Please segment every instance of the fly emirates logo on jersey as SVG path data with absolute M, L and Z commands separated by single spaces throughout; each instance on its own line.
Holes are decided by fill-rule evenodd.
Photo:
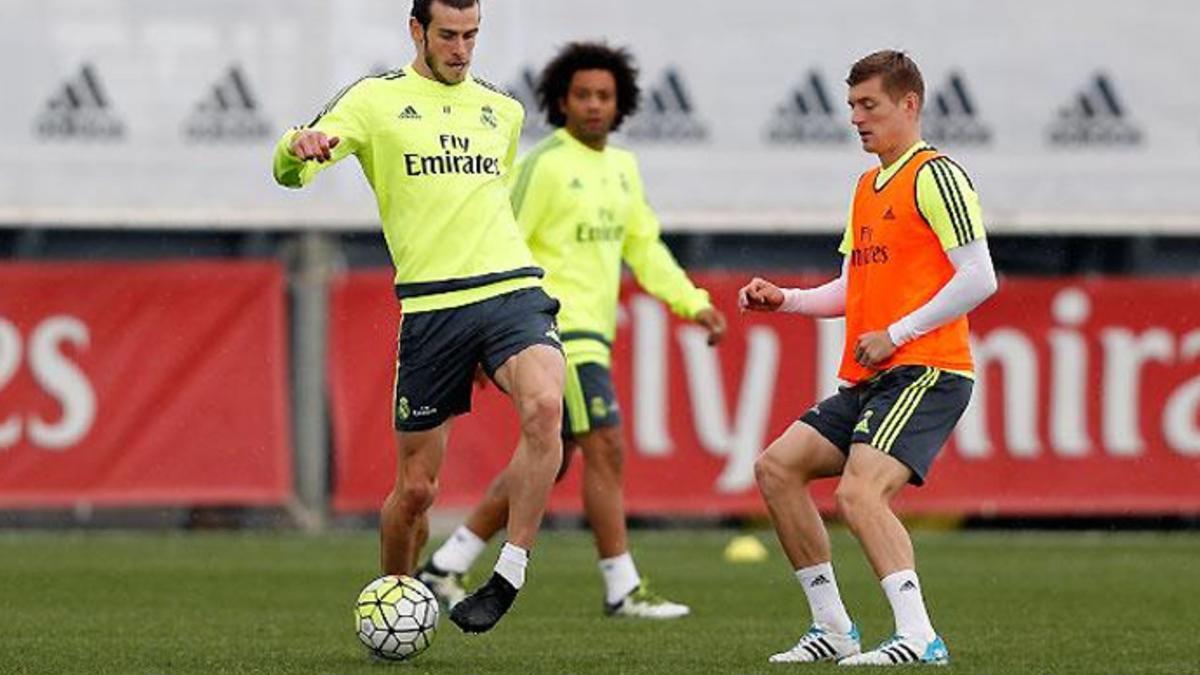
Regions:
M 586 222 L 578 223 L 576 227 L 576 241 L 580 243 L 611 243 L 624 241 L 625 235 L 625 228 L 616 222 L 616 214 L 613 209 L 601 208 L 598 212 L 598 225 Z
M 880 245 L 872 243 L 874 228 L 870 226 L 860 226 L 856 240 L 857 245 L 851 252 L 851 265 L 857 267 L 875 264 L 887 264 L 890 260 L 888 245 Z M 884 220 L 893 219 L 890 207 L 884 216 Z
M 478 175 L 501 176 L 501 158 L 471 152 L 472 143 L 470 138 L 451 134 L 441 134 L 438 138 L 438 144 L 441 150 L 440 154 L 426 155 L 418 153 L 406 153 L 404 157 L 407 175 L 414 177 L 450 175 Z

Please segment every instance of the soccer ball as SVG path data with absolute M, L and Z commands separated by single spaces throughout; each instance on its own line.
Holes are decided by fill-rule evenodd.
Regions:
M 423 583 L 411 577 L 387 575 L 373 580 L 359 594 L 354 611 L 355 628 L 360 641 L 378 658 L 395 661 L 412 659 L 426 650 L 431 644 L 435 635 L 439 616 L 439 607 L 436 597 Z

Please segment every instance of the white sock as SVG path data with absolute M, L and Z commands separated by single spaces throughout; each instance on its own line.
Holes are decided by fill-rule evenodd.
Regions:
M 914 637 L 928 641 L 933 639 L 935 634 L 924 603 L 918 578 L 914 570 L 909 569 L 896 572 L 887 576 L 881 580 L 881 584 L 894 613 L 896 634 L 902 637 Z
M 598 564 L 603 576 L 606 589 L 606 602 L 611 605 L 617 603 L 639 586 L 641 581 L 630 552 L 621 555 L 600 560 Z
M 515 588 L 519 590 L 524 585 L 528 560 L 528 552 L 524 549 L 506 542 L 500 552 L 494 571 L 507 580 Z
M 486 542 L 464 526 L 459 526 L 452 534 L 432 556 L 432 562 L 438 568 L 444 571 L 461 574 L 465 573 L 473 564 L 486 547 Z
M 796 570 L 795 575 L 801 584 L 808 600 L 814 623 L 821 628 L 844 634 L 849 633 L 852 628 L 852 622 L 843 604 L 831 563 L 827 562 Z

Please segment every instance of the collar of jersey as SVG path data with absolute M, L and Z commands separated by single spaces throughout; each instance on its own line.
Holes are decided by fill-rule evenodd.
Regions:
M 881 169 L 874 182 L 874 186 L 876 191 L 882 190 L 895 174 L 899 172 L 916 153 L 924 149 L 931 149 L 931 146 L 923 140 L 918 140 L 898 159 L 890 165 Z
M 607 148 L 607 144 L 605 150 L 598 151 L 583 143 L 577 139 L 564 127 L 560 127 L 553 134 L 562 140 L 570 146 L 577 150 L 585 152 L 590 156 L 601 157 L 605 155 Z
M 411 63 L 403 67 L 406 75 L 405 81 L 415 83 L 418 87 L 423 88 L 430 92 L 440 96 L 453 95 L 466 91 L 466 85 L 473 79 L 469 71 L 463 81 L 455 85 L 447 85 L 419 74 Z

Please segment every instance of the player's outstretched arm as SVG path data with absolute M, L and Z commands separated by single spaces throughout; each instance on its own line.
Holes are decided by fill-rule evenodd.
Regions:
M 279 185 L 291 188 L 300 188 L 310 182 L 320 166 L 336 161 L 334 151 L 342 142 L 340 136 L 330 135 L 317 129 L 303 128 L 285 133 L 276 146 L 273 168 L 273 176 Z
M 284 187 L 299 188 L 311 182 L 320 171 L 348 156 L 357 153 L 370 142 L 367 123 L 372 105 L 374 87 L 379 81 L 373 78 L 365 78 L 344 89 L 328 103 L 319 115 L 307 125 L 290 129 L 281 136 L 275 147 L 273 166 L 273 175 L 277 183 Z
M 843 264 L 842 272 L 839 277 L 819 287 L 808 289 L 782 289 L 763 279 L 755 278 L 739 291 L 739 305 L 743 311 L 753 311 L 768 312 L 779 311 L 791 313 L 798 313 L 821 318 L 829 318 L 843 316 L 845 311 L 849 264 L 847 259 Z

